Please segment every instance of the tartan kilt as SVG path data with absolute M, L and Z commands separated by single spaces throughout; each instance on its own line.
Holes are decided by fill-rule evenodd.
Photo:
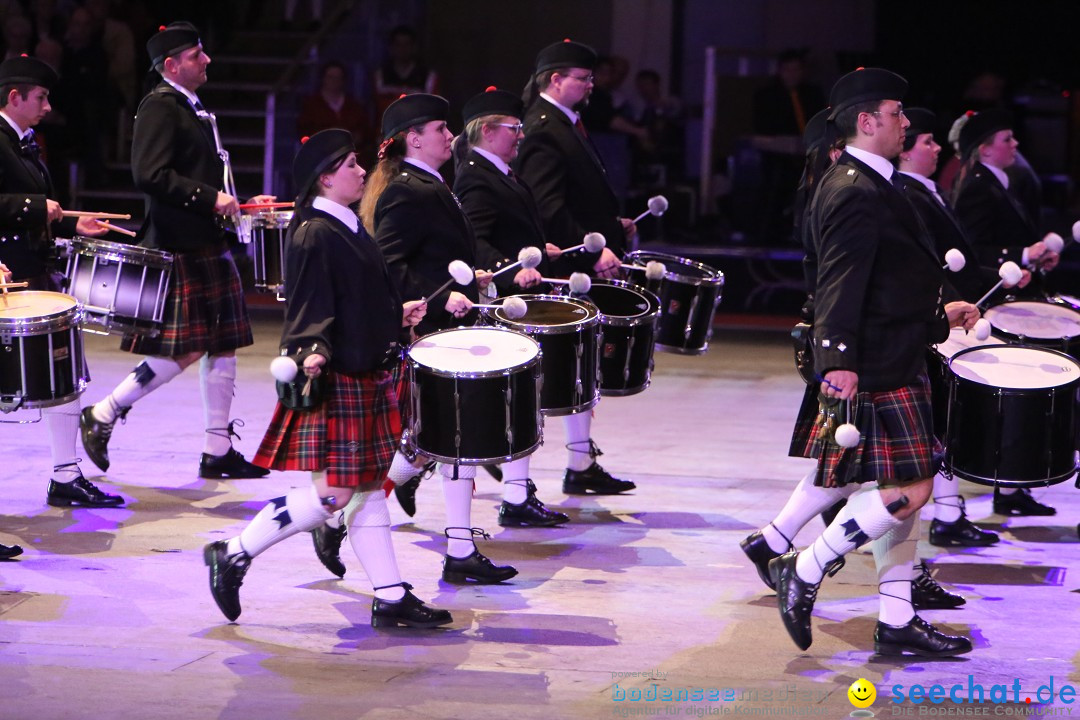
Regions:
M 139 354 L 174 357 L 194 352 L 220 354 L 253 344 L 253 335 L 247 312 L 240 278 L 228 248 L 223 245 L 196 251 L 175 253 L 171 280 L 163 315 L 163 327 L 155 337 L 131 332 L 124 335 L 121 345 L 122 350 Z
M 253 462 L 257 465 L 274 470 L 326 471 L 328 486 L 358 488 L 367 491 L 380 486 L 387 474 L 401 435 L 401 426 L 393 375 L 385 370 L 354 374 L 329 371 L 327 375 L 326 397 L 314 410 L 296 411 L 286 408 L 279 402 Z
M 808 385 L 801 404 L 789 451 L 790 456 L 818 459 L 816 485 L 830 487 L 849 484 L 886 481 L 903 482 L 932 477 L 936 469 L 934 454 L 941 452 L 941 447 L 933 434 L 933 418 L 929 379 L 922 373 L 911 385 L 885 392 L 858 392 L 852 408 L 854 424 L 859 428 L 862 438 L 858 446 L 848 449 L 839 447 L 827 435 L 828 419 L 818 400 L 819 383 Z

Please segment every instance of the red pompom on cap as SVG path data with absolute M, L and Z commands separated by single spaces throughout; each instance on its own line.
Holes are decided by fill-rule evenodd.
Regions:
M 20 57 L 29 57 L 28 54 L 24 53 L 20 54 Z
M 493 92 L 497 91 L 497 87 L 493 85 L 492 86 L 488 86 L 485 90 L 485 92 Z
M 976 112 L 972 110 L 968 110 L 965 112 L 965 116 L 969 118 L 975 115 L 977 113 Z
M 566 43 L 567 43 L 571 42 L 570 38 L 564 38 L 563 42 Z
M 162 32 L 166 30 L 168 26 L 162 25 L 158 27 L 159 32 Z
M 300 138 L 300 142 L 302 145 L 307 143 L 309 141 L 310 137 L 308 136 L 304 136 Z
M 401 93 L 398 98 L 399 100 L 404 98 L 408 95 L 405 93 Z

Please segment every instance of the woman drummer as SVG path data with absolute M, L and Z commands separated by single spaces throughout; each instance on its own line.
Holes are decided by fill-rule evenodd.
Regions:
M 448 280 L 447 264 L 458 259 L 475 268 L 477 264 L 475 239 L 470 223 L 438 169 L 450 159 L 453 135 L 447 128 L 448 102 L 440 96 L 419 93 L 403 96 L 388 107 L 382 119 L 383 137 L 370 186 L 360 208 L 360 217 L 383 251 L 392 277 L 404 298 L 428 300 L 428 313 L 416 328 L 418 336 L 472 322 L 472 305 L 478 300 L 478 291 L 491 283 L 491 273 L 477 270 L 475 283 L 434 294 Z M 444 561 L 443 579 L 450 582 L 469 580 L 479 583 L 498 583 L 514 577 L 518 570 L 509 566 L 497 566 L 477 550 L 472 537 L 487 535 L 471 525 L 471 505 L 476 467 L 440 463 L 446 511 L 447 552 Z M 401 453 L 395 458 L 389 476 L 396 485 L 407 484 L 413 494 L 421 471 Z M 397 495 L 406 509 L 412 498 L 407 490 Z
M 401 432 L 392 369 L 399 363 L 402 329 L 417 325 L 427 310 L 422 300 L 402 303 L 377 246 L 360 225 L 353 207 L 363 196 L 365 172 L 357 163 L 350 132 L 335 128 L 317 133 L 303 144 L 294 161 L 293 174 L 298 193 L 297 212 L 287 234 L 286 263 L 287 271 L 286 312 L 281 351 L 303 368 L 302 383 L 326 386 L 314 408 L 293 409 L 279 402 L 254 462 L 274 470 L 311 470 L 312 486 L 293 489 L 268 503 L 237 537 L 208 544 L 204 551 L 213 597 L 229 621 L 240 616 L 239 588 L 252 559 L 276 543 L 298 533 L 323 527 L 334 516 L 349 529 L 350 540 L 373 586 L 372 625 L 430 628 L 451 623 L 450 613 L 425 606 L 402 581 L 391 542 L 389 515 L 381 486 Z

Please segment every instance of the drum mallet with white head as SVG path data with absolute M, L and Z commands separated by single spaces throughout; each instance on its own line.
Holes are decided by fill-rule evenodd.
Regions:
M 437 296 L 443 292 L 453 284 L 456 283 L 460 285 L 467 286 L 475 279 L 475 275 L 471 267 L 462 260 L 454 260 L 449 263 L 448 268 L 451 278 L 435 291 L 421 300 L 425 302 Z
M 473 308 L 496 309 L 502 309 L 507 318 L 514 320 L 521 318 L 527 313 L 527 305 L 525 301 L 518 297 L 511 296 L 506 298 L 501 304 L 481 304 L 473 305 Z
M 279 356 L 270 362 L 270 371 L 275 380 L 287 384 L 293 382 L 299 371 L 298 365 L 293 358 L 286 356 Z M 309 376 L 302 390 L 301 395 L 305 397 L 309 395 L 312 383 L 313 377 Z
M 541 278 L 542 281 L 554 284 L 568 284 L 571 294 L 587 294 L 591 288 L 591 279 L 587 274 L 579 272 L 575 272 L 570 275 L 569 279 Z
M 590 232 L 585 235 L 581 244 L 564 249 L 563 253 L 573 252 L 579 250 L 584 249 L 588 252 L 598 252 L 602 250 L 606 247 L 606 239 L 602 234 L 595 232 Z
M 633 220 L 635 224 L 649 215 L 660 217 L 665 213 L 669 205 L 668 201 L 665 196 L 659 195 L 649 198 L 647 204 L 647 210 L 642 213 Z
M 1008 284 L 1010 287 L 1019 283 L 1023 277 L 1022 272 L 1018 265 L 1014 262 L 1010 261 L 1006 261 L 1000 267 L 998 273 L 1001 279 L 981 298 L 974 305 L 980 306 L 995 292 L 1004 284 Z
M 541 251 L 535 247 L 526 247 L 519 250 L 518 260 L 494 272 L 492 277 L 496 277 L 501 274 L 515 268 L 520 267 L 527 269 L 536 268 L 540 263 L 543 257 Z
M 663 278 L 666 273 L 666 265 L 658 261 L 648 261 L 644 266 L 627 263 L 621 263 L 621 267 L 632 270 L 643 270 L 647 280 L 658 280 Z
M 966 264 L 966 259 L 962 252 L 955 248 L 950 248 L 945 255 L 945 264 L 943 268 L 955 273 L 963 269 Z

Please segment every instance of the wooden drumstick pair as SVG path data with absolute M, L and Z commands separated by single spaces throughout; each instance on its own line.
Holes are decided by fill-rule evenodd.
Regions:
M 8 297 L 9 289 L 14 288 L 28 288 L 28 282 L 18 282 L 6 283 L 0 282 L 0 291 L 2 291 L 2 298 L 4 307 L 8 307 Z
M 66 210 L 61 213 L 65 217 L 90 218 L 98 220 L 100 225 L 112 231 L 131 237 L 137 237 L 137 233 L 104 221 L 113 219 L 120 220 L 127 220 L 131 219 L 131 214 L 123 214 L 100 212 Z

